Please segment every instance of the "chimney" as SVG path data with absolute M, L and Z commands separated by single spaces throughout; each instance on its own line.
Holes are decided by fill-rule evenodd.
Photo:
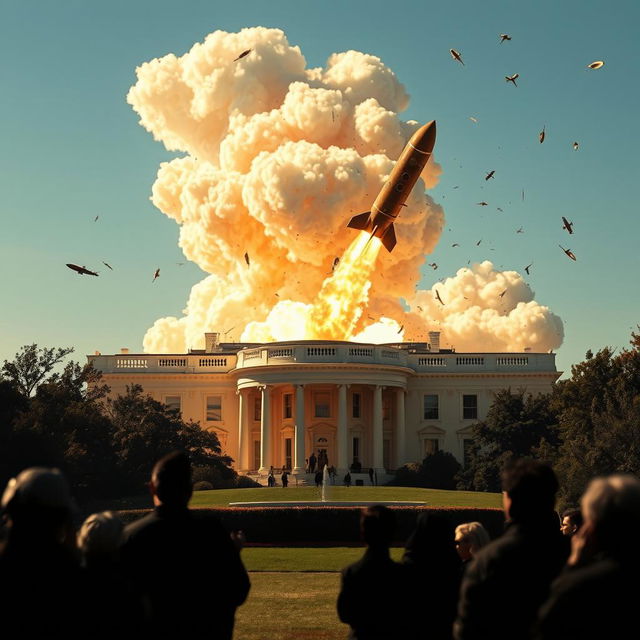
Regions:
M 100 356 L 101 354 L 102 353 L 98 350 L 95 350 L 94 355 L 96 356 Z
M 128 354 L 129 352 L 129 348 L 121 348 L 120 350 L 121 354 Z
M 205 333 L 205 353 L 211 353 L 219 351 L 219 338 L 220 334 L 216 332 L 217 333 Z
M 440 331 L 429 331 L 430 350 L 431 352 L 438 353 L 440 350 Z

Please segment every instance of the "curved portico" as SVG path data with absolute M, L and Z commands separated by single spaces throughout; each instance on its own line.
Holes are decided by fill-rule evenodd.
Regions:
M 249 416 L 247 411 L 240 412 L 238 460 L 242 471 L 256 469 L 262 474 L 271 468 L 289 468 L 295 473 L 302 473 L 312 452 L 318 457 L 324 452 L 330 463 L 342 474 L 355 462 L 382 472 L 403 463 L 405 435 L 404 398 L 411 369 L 401 365 L 330 362 L 306 363 L 272 361 L 253 364 L 252 359 L 243 362 L 243 366 L 236 367 L 237 389 L 242 407 L 254 407 L 253 415 Z M 335 354 L 324 353 L 323 359 Z

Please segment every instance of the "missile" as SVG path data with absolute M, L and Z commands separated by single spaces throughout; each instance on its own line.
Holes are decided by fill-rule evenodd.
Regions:
M 367 231 L 373 236 L 378 237 L 387 250 L 391 252 L 396 244 L 396 238 L 393 224 L 411 191 L 432 154 L 436 136 L 436 121 L 431 121 L 416 131 L 406 145 L 396 163 L 388 179 L 373 203 L 370 211 L 357 215 L 351 219 L 347 226 L 351 228 Z

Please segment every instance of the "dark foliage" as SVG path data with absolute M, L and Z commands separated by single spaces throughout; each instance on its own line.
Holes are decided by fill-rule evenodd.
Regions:
M 444 451 L 439 451 L 428 456 L 420 463 L 408 463 L 397 470 L 394 478 L 389 484 L 396 486 L 420 487 L 438 489 L 456 489 L 456 476 L 460 469 L 460 465 L 452 454 Z

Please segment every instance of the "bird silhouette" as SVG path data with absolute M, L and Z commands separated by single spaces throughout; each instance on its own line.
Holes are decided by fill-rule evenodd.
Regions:
M 160 275 L 160 268 L 157 268 L 154 274 L 152 281 L 152 284 Z
M 251 53 L 252 49 L 249 49 L 244 51 L 240 54 L 232 61 L 235 62 L 245 57 L 250 53 Z
M 454 60 L 455 60 L 459 62 L 464 65 L 462 58 L 460 53 L 454 49 L 450 49 L 450 53 Z
M 486 174 L 485 181 L 487 181 L 492 178 L 494 178 L 495 170 L 491 170 Z
M 438 301 L 444 306 L 445 304 L 439 294 L 438 290 L 435 291 L 435 296 Z
M 516 81 L 519 77 L 519 73 L 516 73 L 511 76 L 505 76 L 505 80 L 508 82 L 510 82 L 515 86 L 517 87 Z
M 501 44 L 505 41 L 511 41 L 512 37 L 507 34 L 500 34 L 500 44 Z
M 570 249 L 566 249 L 559 245 L 559 246 L 564 252 L 568 257 L 575 261 L 577 261 L 577 259 L 575 255 Z

